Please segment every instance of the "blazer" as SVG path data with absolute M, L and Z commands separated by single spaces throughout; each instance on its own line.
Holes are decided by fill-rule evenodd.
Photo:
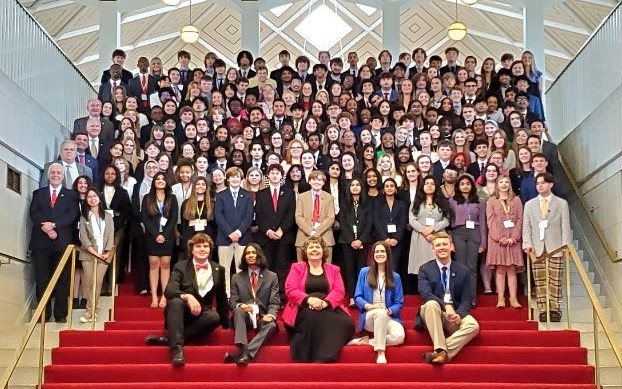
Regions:
M 154 238 L 161 234 L 168 240 L 175 239 L 175 231 L 178 213 L 178 207 L 176 197 L 170 194 L 171 202 L 169 212 L 162 215 L 159 211 L 154 214 L 148 212 L 146 204 L 147 196 L 144 197 L 140 209 L 141 220 L 143 224 L 146 235 Z M 167 222 L 160 233 L 160 223 L 161 217 L 167 218 Z M 138 186 L 135 190 L 136 197 L 139 197 L 138 193 L 140 186 Z
M 143 93 L 142 86 L 142 79 L 141 81 L 142 73 L 133 78 L 129 81 L 127 91 L 127 95 L 136 97 L 138 104 L 138 109 L 143 113 L 149 111 L 149 106 L 145 108 L 142 104 L 142 97 Z M 146 100 L 149 104 L 149 96 L 157 92 L 157 80 L 155 76 L 149 74 L 147 75 L 146 94 Z
M 394 89 L 392 88 L 389 94 L 389 96 L 388 100 L 392 102 L 397 101 L 399 97 L 398 92 Z M 380 89 L 379 89 L 374 92 L 374 95 L 377 95 L 383 98 L 384 99 L 385 97 L 383 91 Z
M 132 79 L 133 75 L 130 71 L 126 69 L 122 69 L 121 76 L 121 81 L 125 84 L 126 84 Z M 100 79 L 100 84 L 103 84 L 109 81 L 111 76 L 110 75 L 109 69 L 102 71 L 101 81 Z
M 87 260 L 92 261 L 96 258 L 86 250 L 90 247 L 94 247 L 97 252 L 96 242 L 94 238 L 93 227 L 90 221 L 90 216 L 87 220 L 84 216 L 80 216 L 80 224 L 79 235 L 82 249 L 80 252 L 79 259 L 83 261 Z M 109 252 L 114 249 L 114 232 L 115 232 L 113 219 L 110 214 L 106 213 L 104 221 L 105 222 L 103 246 L 103 252 Z
M 217 226 L 216 246 L 227 246 L 233 243 L 228 236 L 234 231 L 238 230 L 243 234 L 238 242 L 242 247 L 250 242 L 251 236 L 249 229 L 253 220 L 253 200 L 248 191 L 241 188 L 238 189 L 238 195 L 236 205 L 234 205 L 231 189 L 227 189 L 217 194 L 216 196 L 214 213 Z
M 229 328 L 228 306 L 225 285 L 225 272 L 223 267 L 212 261 L 208 261 L 212 271 L 214 284 L 211 290 L 202 297 L 200 295 L 194 267 L 193 260 L 185 260 L 177 263 L 172 270 L 169 282 L 164 293 L 165 297 L 169 300 L 177 297 L 180 298 L 182 294 L 190 294 L 194 296 L 201 305 L 203 311 L 211 310 L 215 299 L 216 305 L 216 309 L 219 315 L 222 327 Z
M 117 231 L 124 227 L 131 215 L 131 201 L 126 190 L 119 185 L 115 190 L 109 206 L 105 205 L 104 192 L 104 188 L 101 189 L 103 204 L 105 210 L 112 210 L 113 214 L 114 230 Z
M 257 287 L 256 294 L 254 298 L 251 289 L 251 284 L 248 271 L 243 270 L 233 275 L 231 282 L 231 288 L 229 302 L 229 307 L 232 311 L 238 304 L 247 303 L 254 303 L 258 305 L 260 315 L 272 315 L 276 320 L 280 303 L 278 279 L 276 273 L 264 268 L 260 270 L 259 276 L 257 280 Z
M 338 215 L 338 219 L 340 226 L 340 234 L 338 240 L 339 243 L 344 244 L 349 244 L 355 240 L 353 225 L 357 227 L 357 239 L 364 243 L 368 243 L 371 241 L 372 221 L 372 208 L 371 199 L 367 199 L 365 203 L 359 205 L 356 216 L 355 217 L 354 206 L 352 205 L 348 206 L 344 200 L 340 206 L 340 211 Z
M 432 164 L 433 176 L 435 179 L 436 183 L 440 186 L 443 182 L 443 176 L 442 178 L 445 169 L 444 169 L 440 160 L 437 161 Z
M 256 237 L 257 243 L 263 246 L 270 240 L 265 234 L 269 229 L 275 231 L 280 227 L 283 231 L 283 235 L 279 242 L 283 244 L 292 244 L 295 240 L 295 228 L 296 228 L 294 211 L 296 204 L 296 199 L 294 193 L 291 189 L 284 186 L 280 186 L 277 203 L 277 210 L 275 213 L 272 201 L 272 195 L 270 187 L 261 190 L 256 194 L 255 207 L 255 219 L 259 228 L 259 232 Z
M 61 185 L 54 208 L 51 207 L 51 194 L 49 185 L 33 191 L 29 213 L 32 224 L 32 229 L 29 248 L 33 250 L 64 251 L 67 245 L 73 243 L 74 233 L 79 216 L 79 201 L 77 195 L 71 190 L 66 189 Z M 56 224 L 57 239 L 52 240 L 40 228 L 43 222 L 52 222 Z
M 370 267 L 363 267 L 359 273 L 354 296 L 355 302 L 360 311 L 359 319 L 358 321 L 359 331 L 362 331 L 364 327 L 367 312 L 364 308 L 365 304 L 373 302 L 373 294 L 374 290 L 368 284 L 367 280 Z M 404 304 L 404 298 L 401 280 L 399 273 L 393 272 L 394 284 L 394 288 L 385 290 L 385 306 L 392 311 L 391 317 L 403 325 L 400 315 Z
M 113 102 L 114 98 L 112 91 L 112 83 L 109 79 L 108 81 L 101 83 L 98 93 L 98 99 L 102 102 Z M 127 88 L 127 82 L 122 80 L 117 80 L 117 86 L 123 86 Z
M 100 117 L 101 127 L 101 132 L 100 137 L 104 139 L 109 142 L 112 142 L 114 139 L 114 132 L 115 134 L 114 124 L 109 120 Z M 72 134 L 74 135 L 80 133 L 87 133 L 86 125 L 89 118 L 88 116 L 75 119 Z
M 523 249 L 532 247 L 537 257 L 541 256 L 543 252 L 551 252 L 571 242 L 571 235 L 568 202 L 552 193 L 549 203 L 548 224 L 544 234 L 544 240 L 540 240 L 540 233 L 539 223 L 541 219 L 540 201 L 540 197 L 538 196 L 528 201 L 524 206 L 523 227 Z
M 449 287 L 453 302 L 454 309 L 462 318 L 469 314 L 472 307 L 473 296 L 474 292 L 470 283 L 471 274 L 470 270 L 464 265 L 455 261 L 451 261 L 449 272 Z M 435 258 L 421 265 L 418 276 L 418 290 L 424 304 L 431 300 L 438 302 L 442 310 L 445 310 L 444 296 L 445 292 L 441 282 L 441 273 Z M 420 312 L 418 310 L 417 315 L 417 323 L 421 320 Z
M 293 327 L 295 324 L 297 313 L 300 307 L 305 301 L 308 296 L 305 290 L 305 287 L 308 274 L 308 265 L 305 261 L 292 264 L 285 283 L 285 291 L 287 298 L 287 303 L 283 311 L 282 318 L 284 324 Z M 339 267 L 335 265 L 325 263 L 323 267 L 329 286 L 329 292 L 325 300 L 330 303 L 328 309 L 341 309 L 349 315 L 349 311 L 343 304 L 345 293 L 345 289 Z
M 380 240 L 384 240 L 388 238 L 393 238 L 401 242 L 408 220 L 408 204 L 396 198 L 395 198 L 392 210 L 389 210 L 386 200 L 381 196 L 374 204 L 372 220 L 376 237 Z M 388 233 L 388 228 L 386 227 L 390 224 L 396 224 L 396 233 Z
M 88 153 L 84 153 L 84 166 L 90 168 L 93 176 L 93 181 L 97 186 L 99 183 L 99 162 L 89 154 Z M 79 163 L 79 158 L 80 157 L 76 156 L 76 162 Z
M 39 188 L 42 188 L 48 186 L 48 174 L 49 166 L 53 163 L 63 163 L 59 160 L 49 162 L 45 164 L 41 177 L 40 176 Z M 93 173 L 88 166 L 82 165 L 76 162 L 76 165 L 79 175 L 86 175 L 93 180 Z M 74 181 L 77 177 L 73 177 Z
M 440 68 L 440 77 L 441 77 L 446 73 L 452 72 L 448 65 L 446 65 Z M 456 64 L 455 63 L 453 72 L 456 76 L 460 69 L 463 67 Z
M 313 207 L 313 191 L 310 190 L 299 195 L 296 202 L 295 215 L 295 221 L 299 228 L 296 237 L 295 246 L 301 247 L 314 230 L 312 221 Z M 335 242 L 332 229 L 335 219 L 334 200 L 331 194 L 321 190 L 320 197 L 320 224 L 315 230 L 317 234 L 322 237 L 328 246 L 334 246 Z

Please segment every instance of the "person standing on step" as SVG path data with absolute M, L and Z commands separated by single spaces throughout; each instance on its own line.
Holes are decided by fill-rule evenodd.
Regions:
M 214 243 L 211 237 L 204 233 L 198 233 L 189 240 L 189 250 L 192 254 L 192 259 L 178 262 L 173 270 L 165 292 L 167 304 L 164 314 L 165 320 L 165 327 L 168 331 L 168 335 L 148 335 L 145 339 L 146 345 L 168 345 L 170 349 L 170 358 L 173 366 L 181 366 L 185 364 L 185 360 L 183 348 L 186 342 L 200 336 L 205 336 L 217 328 L 219 324 L 225 329 L 229 328 L 228 304 L 225 289 L 225 272 L 223 267 L 209 259 L 214 248 Z M 213 310 L 213 300 L 216 300 L 216 310 Z
M 445 364 L 458 354 L 462 348 L 472 340 L 479 332 L 479 324 L 470 314 L 473 299 L 472 272 L 462 263 L 450 260 L 453 247 L 452 237 L 444 232 L 438 232 L 432 240 L 433 250 L 436 257 L 421 266 L 419 270 L 418 285 L 418 290 L 423 302 L 415 318 L 415 329 L 420 330 L 427 328 L 433 343 L 433 351 L 422 354 L 424 362 L 439 365 Z M 450 335 L 446 338 L 445 331 Z
M 235 332 L 234 342 L 240 350 L 238 357 L 225 353 L 225 363 L 235 363 L 239 365 L 246 365 L 253 359 L 262 345 L 278 330 L 276 322 L 277 314 L 280 305 L 279 290 L 279 284 L 277 274 L 267 269 L 267 258 L 257 243 L 249 243 L 245 248 L 242 255 L 241 271 L 234 275 L 231 284 L 231 295 L 229 301 L 229 306 L 233 313 L 233 321 Z M 247 332 L 251 327 L 259 330 L 249 343 Z
M 546 303 L 546 288 L 549 288 L 550 304 L 550 321 L 555 322 L 561 321 L 561 297 L 562 293 L 561 284 L 563 272 L 563 251 L 551 256 L 547 254 L 570 243 L 571 235 L 568 204 L 565 200 L 553 194 L 554 178 L 549 172 L 538 173 L 535 179 L 538 196 L 530 200 L 525 204 L 523 222 L 523 250 L 528 254 L 533 251 L 539 260 L 531 264 L 534 277 L 540 323 L 547 320 Z M 546 277 L 546 267 L 545 260 L 548 256 L 548 281 Z

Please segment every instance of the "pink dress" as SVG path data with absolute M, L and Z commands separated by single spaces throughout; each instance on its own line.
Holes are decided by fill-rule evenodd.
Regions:
M 515 266 L 518 271 L 522 271 L 524 267 L 523 253 L 521 247 L 523 207 L 519 197 L 515 195 L 509 202 L 504 203 L 495 197 L 491 197 L 487 202 L 486 211 L 487 223 L 489 231 L 488 236 L 488 245 L 486 261 L 486 265 L 490 268 L 497 266 Z M 511 245 L 504 245 L 500 243 L 503 238 L 513 238 L 516 242 Z M 512 227 L 507 221 L 511 221 Z

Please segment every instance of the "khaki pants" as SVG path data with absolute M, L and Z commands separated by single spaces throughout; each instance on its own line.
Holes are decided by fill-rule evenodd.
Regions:
M 546 312 L 546 288 L 549 287 L 550 306 L 550 310 L 554 312 L 561 312 L 562 283 L 563 263 L 563 257 L 549 257 L 548 264 L 549 270 L 549 280 L 546 279 L 546 269 L 544 253 L 535 264 L 532 261 L 532 268 L 535 285 L 538 309 L 540 313 Z
M 234 243 L 227 246 L 218 246 L 218 251 L 219 263 L 225 268 L 225 272 L 226 290 L 227 296 L 230 296 L 231 270 L 230 272 L 232 262 L 235 261 L 235 273 L 240 272 L 240 266 L 242 259 L 243 250 L 244 250 L 246 246 L 242 246 L 237 243 Z
M 88 291 L 86 296 L 87 300 L 86 311 L 89 315 L 94 304 L 97 309 L 97 303 L 99 299 L 102 287 L 102 284 L 106 274 L 109 265 L 105 262 L 97 260 L 97 278 L 96 282 L 93 282 L 93 259 L 82 260 L 83 272 L 83 283 Z M 96 299 L 94 303 L 92 300 L 94 286 L 96 289 Z
M 479 333 L 479 325 L 475 319 L 469 314 L 461 319 L 461 323 L 457 326 L 449 322 L 446 317 L 446 313 L 442 311 L 438 302 L 431 300 L 421 306 L 420 313 L 431 337 L 435 350 L 442 349 L 446 351 L 451 360 L 469 342 Z M 449 335 L 449 337 L 444 336 L 446 331 Z

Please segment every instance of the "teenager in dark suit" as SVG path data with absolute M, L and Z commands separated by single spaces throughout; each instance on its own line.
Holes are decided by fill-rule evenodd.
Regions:
M 120 77 L 126 85 L 133 76 L 131 72 L 123 68 L 124 63 L 126 59 L 126 54 L 123 50 L 119 49 L 115 49 L 112 54 L 112 60 L 113 64 L 118 64 L 121 68 L 121 75 Z M 101 77 L 100 84 L 103 84 L 110 80 L 111 75 L 109 70 L 104 70 Z
M 240 187 L 242 178 L 244 177 L 243 171 L 237 167 L 232 167 L 226 170 L 225 177 L 228 183 L 228 188 L 217 194 L 215 202 L 215 219 L 217 226 L 216 244 L 218 247 L 218 254 L 219 262 L 224 266 L 225 270 L 226 290 L 228 296 L 230 289 L 230 271 L 232 262 L 234 260 L 236 272 L 239 271 L 239 267 L 242 259 L 242 253 L 245 247 L 250 241 L 251 237 L 250 228 L 253 218 L 253 200 L 249 192 Z
M 461 263 L 450 260 L 453 247 L 451 236 L 444 232 L 440 232 L 434 235 L 432 242 L 435 258 L 419 267 L 418 288 L 423 304 L 418 311 L 416 319 L 416 329 L 421 330 L 425 327 L 431 336 L 434 350 L 423 354 L 424 362 L 435 364 L 444 364 L 450 360 L 469 342 L 479 333 L 479 324 L 470 314 L 473 299 L 473 292 L 470 279 L 471 271 Z M 450 335 L 446 337 L 444 329 Z
M 260 231 L 257 236 L 257 241 L 267 255 L 268 267 L 278 275 L 280 296 L 284 298 L 284 284 L 292 259 L 291 255 L 296 237 L 296 228 L 294 212 L 296 205 L 296 199 L 293 191 L 289 188 L 281 185 L 284 170 L 280 164 L 273 164 L 268 167 L 267 176 L 270 185 L 257 193 L 255 207 L 256 220 Z
M 165 328 L 169 331 L 167 336 L 150 335 L 145 338 L 146 345 L 168 345 L 170 349 L 170 356 L 173 366 L 181 366 L 185 364 L 185 360 L 183 348 L 186 342 L 198 337 L 207 335 L 221 324 L 223 328 L 229 328 L 228 308 L 225 287 L 224 268 L 209 259 L 214 247 L 213 241 L 207 234 L 199 233 L 191 238 L 189 242 L 189 249 L 193 256 L 191 260 L 178 262 L 173 269 L 170 280 L 165 291 L 165 295 L 168 301 L 165 313 Z M 216 311 L 212 310 L 214 299 L 216 303 Z
M 248 243 L 243 252 L 243 260 L 241 266 L 241 271 L 234 275 L 231 284 L 231 296 L 229 300 L 229 306 L 233 313 L 235 335 L 234 342 L 240 350 L 240 354 L 235 357 L 226 352 L 225 357 L 225 363 L 235 363 L 239 365 L 244 365 L 250 362 L 255 356 L 264 342 L 277 331 L 276 318 L 280 303 L 277 275 L 266 268 L 267 264 L 266 257 L 257 243 Z M 251 328 L 258 328 L 258 332 L 249 343 L 247 332 Z
M 53 163 L 48 168 L 48 185 L 33 192 L 30 208 L 30 218 L 32 222 L 31 238 L 29 247 L 32 252 L 37 299 L 40 300 L 51 277 L 67 245 L 73 243 L 74 232 L 79 215 L 78 199 L 74 192 L 63 187 L 64 174 L 63 167 L 60 163 Z M 53 312 L 56 322 L 65 323 L 68 312 L 69 277 L 68 268 L 65 268 L 52 295 L 55 300 Z M 46 310 L 46 320 L 50 319 L 52 312 L 51 303 L 48 303 Z
M 376 237 L 380 240 L 386 241 L 391 246 L 392 256 L 394 258 L 393 265 L 393 270 L 400 269 L 400 262 L 402 246 L 407 243 L 401 241 L 408 221 L 408 204 L 403 201 L 396 198 L 397 190 L 397 184 L 393 178 L 387 178 L 383 184 L 383 188 L 384 196 L 380 196 L 373 204 L 373 224 Z
M 158 86 L 158 81 L 155 76 L 149 73 L 149 60 L 145 57 L 139 57 L 137 65 L 139 70 L 139 74 L 128 82 L 127 95 L 136 97 L 138 104 L 138 111 L 145 114 L 148 114 L 150 110 L 149 96 L 157 92 Z
M 127 87 L 127 83 L 121 79 L 121 74 L 122 70 L 121 66 L 117 64 L 112 64 L 109 71 L 111 78 L 107 81 L 102 83 L 99 88 L 98 95 L 98 99 L 103 102 L 110 102 L 114 103 L 115 91 L 117 87 L 122 86 Z

